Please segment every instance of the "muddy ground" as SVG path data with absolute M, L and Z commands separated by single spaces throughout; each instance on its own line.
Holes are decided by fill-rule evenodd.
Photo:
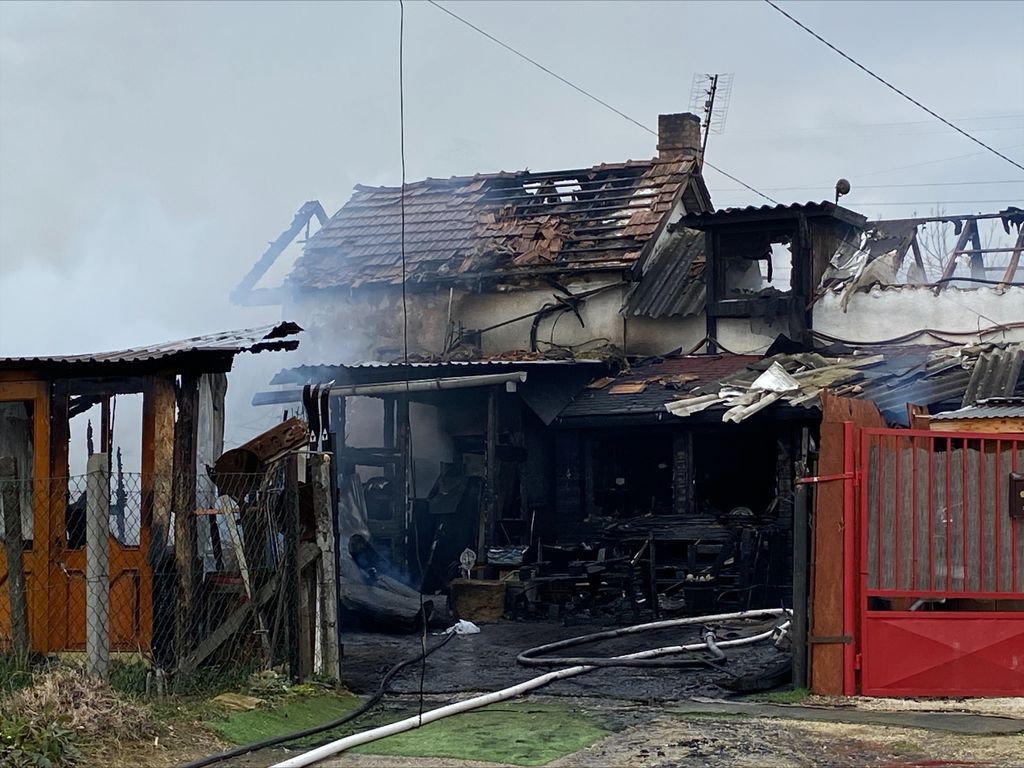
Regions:
M 537 701 L 556 701 L 593 714 L 610 734 L 587 748 L 547 764 L 553 768 L 684 768 L 777 766 L 781 768 L 887 766 L 1009 766 L 1024 766 L 1024 722 L 1020 700 L 1004 700 L 997 719 L 968 714 L 978 722 L 929 729 L 926 717 L 916 723 L 906 711 L 874 712 L 881 707 L 846 699 L 826 710 L 841 721 L 820 723 L 818 714 L 791 709 L 773 713 L 741 703 L 709 704 L 696 715 L 695 696 L 736 702 L 740 699 L 724 685 L 732 676 L 756 671 L 782 655 L 768 642 L 731 654 L 725 671 L 702 667 L 691 669 L 602 669 L 545 687 L 531 698 Z M 483 625 L 481 634 L 456 637 L 430 657 L 423 672 L 424 705 L 429 709 L 478 692 L 501 689 L 546 671 L 518 666 L 514 657 L 528 647 L 602 630 L 607 627 L 530 622 Z M 347 688 L 364 696 L 373 692 L 388 669 L 421 650 L 421 636 L 354 633 L 345 636 L 343 664 Z M 321 764 L 335 768 L 507 768 L 498 763 L 346 753 Z M 610 656 L 652 647 L 699 641 L 699 628 L 684 628 L 630 637 L 562 652 L 568 654 Z M 400 673 L 383 705 L 387 719 L 398 719 L 419 700 L 420 665 Z M 214 743 L 197 743 L 171 757 L 164 745 L 132 754 L 135 765 L 178 765 L 185 759 L 216 750 Z M 239 768 L 268 766 L 296 752 L 276 748 L 222 764 Z M 874 722 L 841 722 L 844 711 L 870 712 Z M 933 708 L 970 711 L 970 703 L 943 702 Z M 897 702 L 888 709 L 906 710 L 910 706 Z M 438 642 L 438 636 L 427 636 L 428 646 Z M 814 698 L 810 702 L 821 706 L 830 702 Z M 734 711 L 715 711 L 723 706 Z
M 517 654 L 537 645 L 605 630 L 608 626 L 586 625 L 565 626 L 548 622 L 506 622 L 481 626 L 481 634 L 458 636 L 428 658 L 422 686 L 426 694 L 490 691 L 514 685 L 553 668 L 527 668 L 516 663 Z M 770 642 L 731 651 L 724 670 L 701 667 L 689 669 L 602 669 L 545 687 L 545 695 L 610 697 L 624 700 L 653 701 L 678 700 L 696 696 L 722 697 L 732 693 L 723 686 L 734 676 L 758 671 L 783 656 Z M 421 636 L 366 633 L 345 636 L 343 665 L 347 686 L 356 693 L 367 694 L 374 690 L 390 666 L 421 651 Z M 700 642 L 700 627 L 686 627 L 647 633 L 560 651 L 564 655 L 612 656 L 655 647 Z M 395 680 L 392 689 L 400 694 L 418 691 L 420 684 L 417 664 L 416 674 L 408 671 Z M 437 643 L 440 637 L 429 635 L 427 646 Z M 751 634 L 748 627 L 741 634 Z

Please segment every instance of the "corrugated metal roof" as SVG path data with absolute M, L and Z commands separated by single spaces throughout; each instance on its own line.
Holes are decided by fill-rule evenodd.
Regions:
M 126 364 L 157 361 L 195 353 L 236 353 L 292 349 L 298 347 L 298 339 L 289 338 L 303 330 L 296 323 L 283 322 L 272 326 L 223 332 L 176 341 L 109 352 L 61 356 L 11 357 L 0 358 L 0 368 L 7 369 L 89 365 Z
M 991 398 L 979 401 L 977 404 L 961 408 L 957 410 L 932 415 L 931 419 L 939 421 L 969 419 L 1005 418 L 1024 418 L 1024 398 L 1008 398 Z
M 697 230 L 680 228 L 670 234 L 644 267 L 642 277 L 632 288 L 624 300 L 622 314 L 626 316 L 641 316 L 655 318 L 696 315 L 703 312 L 706 299 L 704 233 Z
M 719 223 L 729 219 L 769 218 L 791 217 L 796 214 L 816 216 L 832 216 L 852 222 L 866 224 L 867 218 L 854 211 L 827 201 L 816 202 L 810 201 L 804 203 L 797 203 L 726 208 L 706 213 L 687 216 L 682 219 L 682 223 L 688 227 L 696 224 Z
M 406 370 L 416 371 L 416 377 L 423 378 L 425 370 L 439 377 L 447 375 L 470 375 L 506 371 L 511 368 L 527 371 L 577 367 L 591 369 L 609 365 L 608 361 L 593 359 L 511 359 L 495 358 L 491 359 L 420 362 L 364 362 L 352 364 L 308 364 L 282 370 L 275 375 L 269 384 L 274 385 L 334 381 L 337 385 L 401 380 Z
M 907 425 L 907 404 L 948 407 L 961 401 L 983 358 L 1006 361 L 1001 353 L 1018 345 L 1009 344 L 988 344 L 952 348 L 939 348 L 927 346 L 876 346 L 854 354 L 845 353 L 826 355 L 814 352 L 777 355 L 757 361 L 698 389 L 689 400 L 694 410 L 682 406 L 680 416 L 685 416 L 703 407 L 722 406 L 732 409 L 734 420 L 746 418 L 742 410 L 756 404 L 766 396 L 751 387 L 755 377 L 776 362 L 800 384 L 796 391 L 781 393 L 781 401 L 791 405 L 815 406 L 821 391 L 827 389 L 834 394 L 872 401 L 890 422 Z M 713 395 L 714 401 L 693 400 L 702 395 Z M 1007 379 L 1000 376 L 997 380 L 1004 383 Z
M 970 380 L 963 397 L 962 405 L 967 406 L 985 399 L 1000 397 L 1009 397 L 1014 394 L 1024 363 L 1024 343 L 1016 343 L 990 349 L 981 352 L 972 370 Z
M 665 404 L 685 394 L 741 370 L 761 359 L 756 356 L 726 355 L 695 355 L 660 358 L 637 364 L 600 387 L 588 387 L 579 392 L 573 400 L 559 415 L 558 420 L 563 421 L 581 418 L 665 413 Z M 624 385 L 647 383 L 641 392 L 628 391 Z
M 704 187 L 693 159 L 667 161 L 653 160 L 598 165 L 588 169 L 534 173 L 529 171 L 426 180 L 405 185 L 404 237 L 407 275 L 410 282 L 434 281 L 488 273 L 518 273 L 549 267 L 568 271 L 573 269 L 626 268 L 632 265 L 691 180 Z M 357 287 L 361 285 L 399 283 L 402 278 L 401 252 L 402 236 L 401 187 L 357 187 L 351 199 L 307 243 L 289 278 L 295 286 L 310 288 Z

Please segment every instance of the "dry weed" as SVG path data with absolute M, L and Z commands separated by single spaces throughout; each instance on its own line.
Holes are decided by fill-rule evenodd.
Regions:
M 59 721 L 66 727 L 84 736 L 105 739 L 135 739 L 156 733 L 156 724 L 149 710 L 145 707 L 126 699 L 103 682 L 87 676 L 80 669 L 60 668 L 36 676 L 31 686 L 0 702 L 0 715 L 4 712 L 35 722 Z

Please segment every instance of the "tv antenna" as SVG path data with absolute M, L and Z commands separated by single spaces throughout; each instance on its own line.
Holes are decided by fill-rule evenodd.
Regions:
M 703 115 L 703 134 L 701 150 L 701 161 L 702 163 L 710 133 L 722 134 L 724 131 L 733 82 L 733 74 L 707 73 L 696 73 L 693 79 L 690 98 L 690 109 L 694 113 Z

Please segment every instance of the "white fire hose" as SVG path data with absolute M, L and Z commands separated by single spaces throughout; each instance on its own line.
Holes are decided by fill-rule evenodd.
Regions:
M 477 696 L 406 718 L 402 720 L 339 739 L 278 763 L 271 768 L 301 768 L 361 745 L 414 729 L 429 723 L 516 697 L 555 681 L 572 677 L 592 671 L 600 667 L 580 665 L 544 674 L 505 689 Z M 652 622 L 629 628 L 629 633 L 732 620 L 789 616 L 791 612 L 786 609 L 767 609 Z M 669 646 L 613 657 L 618 660 L 651 658 L 678 653 L 699 651 L 711 647 L 707 641 L 685 645 Z M 723 649 L 744 646 L 766 640 L 789 627 L 789 620 L 780 625 L 748 637 L 713 642 L 716 648 Z

